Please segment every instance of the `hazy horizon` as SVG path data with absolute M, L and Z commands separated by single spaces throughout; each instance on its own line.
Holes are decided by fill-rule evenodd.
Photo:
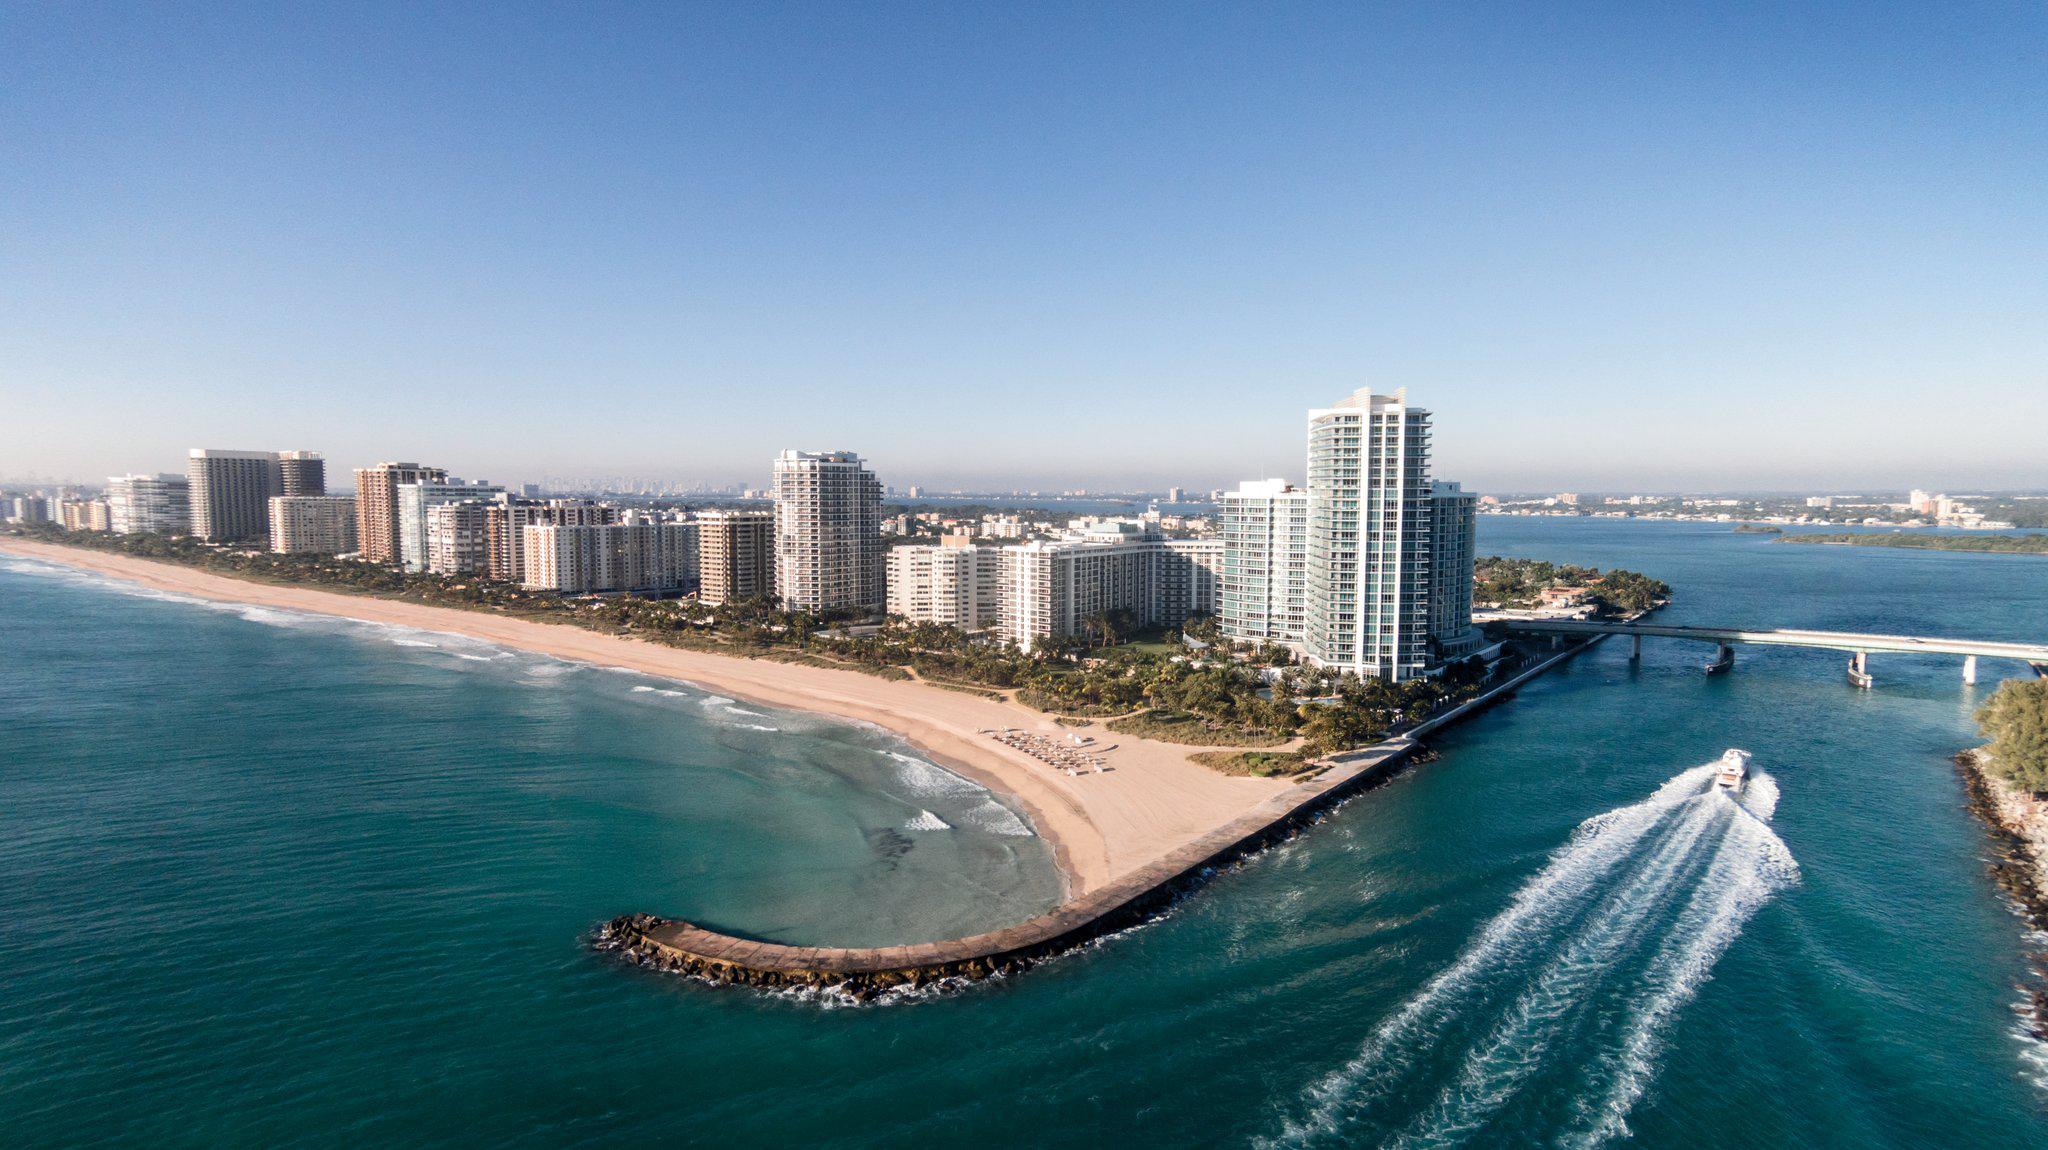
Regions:
M 2048 90 L 2037 82 L 2048 8 L 1997 4 L 1960 10 L 1764 9 L 1710 16 L 1629 7 L 1215 10 L 694 7 L 674 12 L 130 9 L 72 5 L 15 10 L 0 55 L 0 235 L 0 476 L 78 481 L 181 467 L 190 446 L 322 450 L 334 469 L 411 458 L 510 483 L 606 474 L 763 487 L 776 450 L 850 448 L 890 482 L 943 489 L 1214 488 L 1265 475 L 1301 480 L 1305 413 L 1369 384 L 1435 412 L 1435 473 L 1481 491 L 1813 491 L 2048 488 Z

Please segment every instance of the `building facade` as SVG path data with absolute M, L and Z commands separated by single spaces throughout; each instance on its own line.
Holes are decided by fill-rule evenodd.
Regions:
M 161 534 L 186 533 L 190 527 L 190 482 L 188 476 L 165 474 L 134 474 L 108 478 L 106 496 L 109 505 L 111 530 L 119 534 Z
M 532 525 L 602 525 L 616 521 L 616 509 L 585 500 L 565 499 L 542 500 L 501 494 L 486 506 L 487 573 L 494 579 L 517 583 L 525 582 L 524 551 L 524 527 Z
M 355 499 L 344 496 L 302 495 L 273 497 L 269 502 L 269 549 L 277 553 L 346 554 L 357 550 L 357 524 Z
M 213 449 L 191 449 L 188 462 L 189 530 L 194 537 L 209 542 L 230 542 L 268 539 L 268 501 L 281 490 L 278 453 Z
M 55 520 L 65 531 L 109 531 L 111 527 L 111 510 L 107 501 L 81 498 L 63 498 L 58 501 Z
M 783 452 L 774 462 L 775 536 L 774 576 L 777 594 L 785 610 L 810 612 L 847 611 L 877 615 L 885 609 L 885 548 L 881 533 L 881 486 L 859 456 L 849 452 Z
M 409 571 L 419 572 L 427 570 L 427 514 L 434 506 L 466 500 L 487 500 L 504 492 L 502 487 L 480 482 L 470 483 L 457 479 L 401 484 L 398 489 L 397 518 L 400 563 Z
M 1482 647 L 1482 635 L 1472 624 L 1476 555 L 1477 496 L 1454 482 L 1433 482 L 1431 486 L 1431 516 L 1429 626 L 1434 662 L 1440 664 L 1468 656 Z
M 427 509 L 424 554 L 425 570 L 438 575 L 487 574 L 490 561 L 489 513 L 493 503 L 482 499 L 461 499 L 451 502 L 434 504 Z
M 1308 537 L 1308 493 L 1282 480 L 1247 481 L 1222 497 L 1219 507 L 1219 525 L 1225 552 L 1219 615 L 1223 634 L 1236 641 L 1299 645 L 1305 634 L 1305 589 Z
M 700 532 L 700 599 L 708 605 L 764 597 L 774 594 L 775 516 L 767 511 L 709 510 L 697 513 Z
M 309 451 L 287 451 L 279 453 L 280 494 L 289 497 L 327 495 L 324 458 L 320 453 Z
M 447 475 L 445 469 L 424 466 L 411 462 L 381 462 L 371 467 L 355 469 L 359 546 L 363 560 L 391 565 L 401 561 L 399 499 L 399 487 L 409 484 L 445 482 Z
M 1405 391 L 1381 396 L 1362 389 L 1331 407 L 1310 412 L 1308 451 L 1309 534 L 1305 581 L 1304 655 L 1315 664 L 1354 672 L 1360 676 L 1397 680 L 1423 675 L 1433 666 L 1429 640 L 1430 416 L 1405 402 Z
M 995 621 L 1002 554 L 999 548 L 966 545 L 963 537 L 961 544 L 915 545 L 891 548 L 887 554 L 887 612 L 915 623 L 931 623 L 977 632 Z
M 1040 540 L 988 549 L 996 553 L 994 630 L 1010 643 L 1029 651 L 1043 638 L 1084 633 L 1094 617 L 1123 612 L 1136 627 L 1175 625 L 1194 615 L 1217 611 L 1225 552 L 1220 539 L 1165 540 L 1146 524 L 1124 520 L 1080 521 L 1059 540 Z
M 528 525 L 523 533 L 525 588 L 569 594 L 612 592 L 668 593 L 689 591 L 697 582 L 699 524 L 685 521 L 643 522 L 594 525 Z

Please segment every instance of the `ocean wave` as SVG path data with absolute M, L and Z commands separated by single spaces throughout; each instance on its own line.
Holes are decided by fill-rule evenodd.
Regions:
M 939 831 L 952 829 L 951 825 L 930 810 L 924 808 L 917 817 L 910 820 L 906 823 L 904 829 L 916 831 Z
M 1643 801 L 1589 818 L 1457 957 L 1372 1034 L 1354 1058 L 1307 1089 L 1304 1111 L 1263 1144 L 1301 1146 L 1365 1139 L 1396 1147 L 1460 1143 L 1485 1130 L 1511 1106 L 1551 1107 L 1567 1115 L 1559 1144 L 1591 1146 L 1628 1133 L 1624 1120 L 1654 1076 L 1664 1033 L 1756 910 L 1799 877 L 1797 863 L 1768 825 L 1779 798 L 1775 782 L 1759 772 L 1738 801 L 1713 787 L 1711 764 L 1680 773 Z M 1568 1077 L 1576 1084 L 1561 1106 L 1541 1095 L 1541 1084 Z

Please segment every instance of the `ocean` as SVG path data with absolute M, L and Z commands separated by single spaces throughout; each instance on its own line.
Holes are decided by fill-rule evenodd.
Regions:
M 2015 666 L 1986 662 L 1983 685 L 1964 687 L 1956 659 L 1874 655 L 1875 691 L 1850 690 L 1835 653 L 1740 649 L 1734 674 L 1705 678 L 1700 645 L 1651 641 L 1639 666 L 1613 641 L 1435 742 L 1441 756 L 1346 804 L 1293 839 L 1219 876 L 1163 917 L 1016 977 L 929 999 L 860 1007 L 704 985 L 618 966 L 588 949 L 589 932 L 610 915 L 649 909 L 779 941 L 859 944 L 936 938 L 1014 922 L 1054 903 L 1059 888 L 1046 847 L 1005 804 L 883 732 L 444 636 L 147 594 L 33 562 L 0 557 L 0 1137 L 8 1145 L 587 1145 L 625 1141 L 867 1147 L 1121 1143 L 1139 1146 L 2048 1146 L 2048 1062 L 2012 1014 L 2027 972 L 2025 928 L 1984 872 L 1986 844 L 1947 759 L 1974 739 L 1970 713 Z M 2043 638 L 2048 632 L 2048 559 L 1783 545 L 1713 524 L 1486 518 L 1483 551 L 1633 568 L 1675 584 L 1668 621 Z M 1731 745 L 1752 750 L 1759 777 L 1739 804 L 1709 791 L 1702 767 Z

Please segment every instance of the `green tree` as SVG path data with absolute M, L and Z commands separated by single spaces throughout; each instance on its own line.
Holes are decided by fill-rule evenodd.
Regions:
M 1976 716 L 1981 731 L 1990 741 L 1988 750 L 1992 758 L 1992 769 L 2015 785 L 2036 793 L 2048 791 L 2048 679 L 2006 681 Z

